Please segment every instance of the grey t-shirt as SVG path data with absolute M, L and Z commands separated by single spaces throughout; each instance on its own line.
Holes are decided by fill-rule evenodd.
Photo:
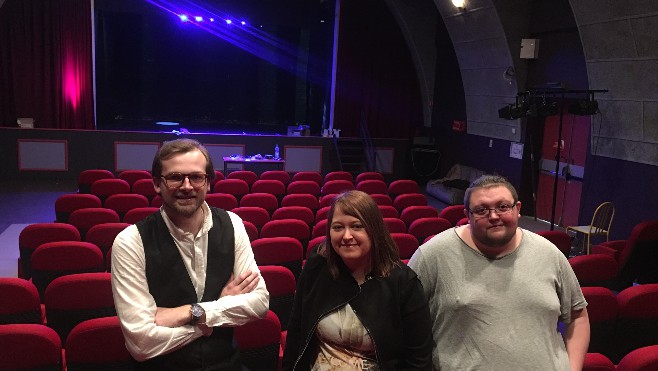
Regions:
M 564 255 L 543 237 L 523 229 L 522 241 L 515 251 L 497 259 L 488 258 L 466 245 L 452 228 L 439 234 L 419 248 L 409 262 L 409 266 L 417 272 L 430 302 L 435 346 L 433 353 L 433 365 L 440 370 L 569 370 L 569 362 L 564 342 L 557 328 L 558 319 L 565 323 L 571 323 L 571 311 L 583 309 L 587 305 L 574 273 Z

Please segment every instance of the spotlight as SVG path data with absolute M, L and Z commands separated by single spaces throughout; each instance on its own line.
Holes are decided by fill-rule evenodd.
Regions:
M 216 20 L 214 18 L 210 18 L 210 22 L 214 22 Z
M 190 20 L 189 19 L 187 15 L 183 14 L 182 14 L 180 15 L 179 16 L 179 17 L 182 22 L 186 22 Z
M 226 24 L 230 25 L 231 23 L 232 25 L 232 20 L 228 19 L 226 20 Z
M 196 16 L 194 17 L 197 22 L 201 22 L 203 21 L 203 17 L 199 16 Z
M 593 115 L 599 112 L 598 107 L 598 102 L 594 100 L 584 100 L 582 101 L 578 101 L 571 104 L 568 108 L 568 112 L 575 115 L 587 116 L 588 115 Z
M 245 21 L 241 21 L 241 25 L 244 25 L 242 26 L 246 25 L 246 22 Z
M 544 117 L 557 115 L 559 113 L 558 108 L 557 102 L 551 102 L 543 101 L 538 104 L 532 104 L 529 109 L 529 116 L 538 117 Z

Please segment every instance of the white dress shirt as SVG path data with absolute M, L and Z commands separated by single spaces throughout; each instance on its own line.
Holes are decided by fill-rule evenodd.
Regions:
M 175 350 L 203 336 L 202 330 L 196 325 L 186 325 L 174 328 L 155 325 L 156 304 L 149 290 L 145 272 L 146 264 L 142 240 L 136 225 L 131 225 L 117 235 L 112 248 L 112 286 L 115 305 L 125 338 L 127 349 L 136 360 L 143 361 Z M 225 326 L 230 327 L 239 326 L 266 315 L 269 304 L 269 293 L 261 276 L 256 288 L 250 293 L 221 297 L 216 300 L 200 303 L 206 314 L 205 325 L 209 327 Z M 207 262 L 208 232 L 214 224 L 208 204 L 201 205 L 204 212 L 204 223 L 197 236 L 184 232 L 173 224 L 161 207 L 160 212 L 169 230 L 180 253 L 200 301 L 203 296 L 205 287 Z M 235 213 L 228 212 L 233 226 L 235 238 L 235 260 L 232 273 L 236 276 L 248 270 L 259 272 L 243 222 Z

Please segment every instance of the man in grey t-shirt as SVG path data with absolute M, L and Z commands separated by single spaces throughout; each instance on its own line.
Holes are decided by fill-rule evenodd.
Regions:
M 436 236 L 420 247 L 408 263 L 418 274 L 428 298 L 433 321 L 434 341 L 433 362 L 436 369 L 447 370 L 581 370 L 589 342 L 589 323 L 585 301 L 576 278 L 567 260 L 558 249 L 544 238 L 518 227 L 521 206 L 515 189 L 504 177 L 485 175 L 472 182 L 464 197 L 465 212 L 469 219 L 468 225 L 448 230 Z M 567 325 L 563 337 L 557 330 L 558 319 Z

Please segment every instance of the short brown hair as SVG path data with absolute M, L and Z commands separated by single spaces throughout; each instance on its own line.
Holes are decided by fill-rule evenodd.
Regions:
M 469 188 L 466 189 L 464 197 L 464 207 L 468 210 L 470 210 L 470 200 L 471 194 L 475 189 L 482 188 L 488 188 L 500 186 L 503 186 L 509 190 L 513 198 L 515 204 L 518 200 L 518 195 L 516 190 L 512 184 L 504 177 L 499 175 L 483 175 L 476 179 L 471 182 Z
M 155 181 L 159 181 L 162 174 L 162 162 L 171 158 L 176 155 L 191 152 L 198 149 L 206 159 L 206 173 L 209 179 L 214 179 L 215 175 L 213 163 L 207 150 L 201 143 L 195 140 L 187 138 L 182 138 L 170 141 L 166 141 L 159 149 L 154 158 L 152 165 L 152 175 Z
M 375 201 L 367 194 L 361 191 L 351 190 L 338 195 L 334 200 L 331 208 L 327 216 L 327 228 L 323 254 L 327 259 L 329 269 L 333 277 L 337 278 L 339 274 L 338 264 L 340 257 L 335 251 L 331 245 L 331 240 L 330 236 L 331 224 L 336 208 L 339 206 L 343 213 L 354 217 L 360 220 L 363 225 L 371 243 L 371 274 L 384 277 L 388 276 L 394 267 L 402 264 L 399 257 L 399 251 L 386 226 L 381 213 Z

